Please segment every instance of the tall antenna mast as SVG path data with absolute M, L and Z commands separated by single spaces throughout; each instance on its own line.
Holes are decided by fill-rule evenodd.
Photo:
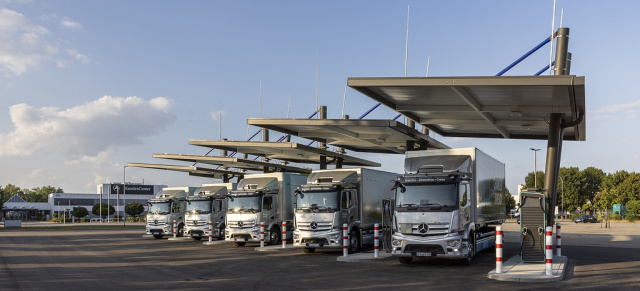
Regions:
M 288 104 L 287 117 L 288 118 L 289 118 L 290 112 L 291 94 L 292 95 L 291 91 L 290 90 L 290 95 Z
M 406 37 L 405 56 L 405 67 L 404 76 L 407 77 L 407 70 L 408 52 L 408 46 L 409 28 L 409 6 L 408 4 L 407 17 L 407 24 Z
M 555 30 L 555 24 L 556 6 L 556 0 L 554 0 L 553 14 L 552 21 L 552 29 L 551 33 L 552 37 L 553 38 L 553 37 Z M 551 44 L 550 58 L 549 73 L 552 74 L 553 70 L 552 71 L 553 59 L 553 39 L 552 39 Z
M 319 51 L 317 51 L 317 58 L 316 75 L 316 113 L 319 109 L 319 105 L 318 92 L 318 77 L 319 57 Z
M 262 103 L 261 86 L 261 80 L 260 78 L 259 93 L 259 117 L 262 118 Z
M 219 110 L 220 108 L 219 115 L 219 140 L 222 140 L 222 116 L 221 103 L 219 99 Z
M 561 11 L 561 17 L 560 24 L 559 28 L 563 28 L 563 22 L 564 12 L 564 8 L 562 8 Z
M 344 110 L 346 101 L 347 85 L 346 83 L 345 85 L 345 89 L 344 93 L 343 102 L 342 110 L 341 119 L 344 115 Z
M 430 56 L 428 56 L 427 67 L 426 73 L 426 77 L 428 77 L 429 72 L 430 60 Z

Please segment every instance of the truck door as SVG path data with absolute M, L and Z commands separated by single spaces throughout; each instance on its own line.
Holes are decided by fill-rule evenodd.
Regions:
M 225 212 L 223 210 L 223 200 L 218 199 L 214 199 L 212 202 L 212 217 L 213 223 L 217 223 L 223 221 L 225 216 Z
M 351 224 L 355 220 L 357 216 L 357 201 L 354 199 L 356 198 L 355 191 L 351 190 L 344 190 L 341 194 L 341 219 L 343 223 Z
M 470 200 L 469 185 L 467 181 L 462 181 L 459 188 L 460 206 L 460 229 L 464 228 L 470 221 L 470 204 L 471 206 Z
M 273 195 L 265 195 L 262 199 L 262 221 L 266 222 L 274 221 L 277 210 L 276 206 L 278 202 L 277 200 L 277 196 Z

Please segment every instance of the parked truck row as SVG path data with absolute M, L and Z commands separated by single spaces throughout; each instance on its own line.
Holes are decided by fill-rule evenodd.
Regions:
M 348 250 L 353 254 L 366 244 L 373 244 L 374 224 L 389 224 L 384 227 L 390 232 L 387 244 L 392 254 L 403 263 L 410 263 L 414 257 L 432 257 L 456 259 L 468 265 L 477 252 L 492 247 L 495 243 L 495 227 L 506 220 L 505 204 L 504 164 L 475 148 L 409 151 L 405 159 L 405 175 L 364 168 L 354 168 L 315 170 L 307 176 L 291 173 L 248 174 L 236 184 L 212 184 L 197 188 L 168 188 L 150 201 L 146 232 L 158 238 L 171 233 L 171 221 L 176 220 L 179 235 L 189 236 L 197 240 L 208 235 L 208 222 L 212 221 L 212 236 L 239 246 L 260 242 L 260 224 L 264 224 L 265 241 L 272 244 L 280 243 L 283 233 L 292 239 L 293 245 L 310 254 L 318 249 L 343 249 L 342 226 L 347 224 L 349 233 Z M 287 229 L 281 229 L 284 221 Z

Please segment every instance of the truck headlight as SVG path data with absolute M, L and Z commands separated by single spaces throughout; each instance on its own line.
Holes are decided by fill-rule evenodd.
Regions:
M 298 234 L 294 234 L 293 237 L 295 239 L 299 239 L 299 235 Z
M 402 241 L 401 240 L 393 239 L 392 242 L 392 246 L 397 247 L 401 246 L 402 245 Z
M 447 246 L 456 248 L 460 245 L 460 241 L 458 240 L 450 240 L 452 241 L 447 241 Z
M 339 237 L 339 234 L 334 234 L 330 235 L 330 238 L 335 240 L 336 239 L 340 238 Z

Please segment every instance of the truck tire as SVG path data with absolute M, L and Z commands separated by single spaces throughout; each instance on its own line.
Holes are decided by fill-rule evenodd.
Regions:
M 475 239 L 475 235 L 472 231 L 469 235 L 468 244 L 467 242 L 468 253 L 468 257 L 459 261 L 461 265 L 471 265 L 472 260 L 476 253 Z
M 269 238 L 269 242 L 271 245 L 275 245 L 279 243 L 281 235 L 279 229 L 276 227 L 272 227 L 270 231 Z
M 352 254 L 355 253 L 359 252 L 360 248 L 360 238 L 358 234 L 357 230 L 352 230 L 350 234 L 349 235 L 349 240 L 348 253 Z
M 400 257 L 398 258 L 400 263 L 403 264 L 410 264 L 412 262 L 413 258 L 414 257 Z
M 304 253 L 314 253 L 316 249 L 316 248 L 303 248 Z
M 163 236 L 164 235 L 153 235 L 155 239 L 161 239 Z
M 245 242 L 234 242 L 234 246 L 238 247 L 242 247 L 243 246 L 247 243 Z
M 179 237 L 183 237 L 183 226 L 184 225 L 180 224 L 177 229 L 177 231 L 176 236 Z
M 219 229 L 219 234 L 218 232 L 217 240 L 224 240 L 225 225 L 223 223 Z

